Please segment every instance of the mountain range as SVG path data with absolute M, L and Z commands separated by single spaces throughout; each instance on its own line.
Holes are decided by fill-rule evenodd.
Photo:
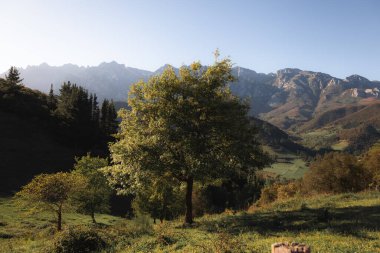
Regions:
M 263 74 L 243 67 L 233 67 L 233 75 L 238 79 L 230 85 L 232 92 L 246 100 L 251 105 L 251 114 L 271 123 L 284 130 L 297 133 L 327 126 L 338 122 L 346 126 L 352 123 L 349 116 L 354 114 L 356 118 L 371 122 L 376 128 L 380 128 L 380 121 L 377 115 L 372 113 L 380 108 L 380 81 L 371 81 L 359 75 L 352 75 L 343 79 L 337 78 L 325 73 L 289 68 L 279 70 L 275 73 Z M 150 76 L 160 74 L 169 65 L 165 65 L 154 72 L 128 67 L 115 61 L 91 67 L 80 67 L 69 63 L 59 67 L 50 66 L 46 63 L 36 66 L 29 66 L 20 70 L 26 86 L 46 92 L 50 89 L 50 84 L 54 84 L 56 92 L 64 81 L 69 81 L 85 87 L 91 92 L 95 92 L 100 98 L 106 98 L 118 101 L 126 101 L 129 88 L 132 84 L 140 80 L 147 80 Z M 353 125 L 359 125 L 364 122 L 360 121 Z M 362 116 L 366 114 L 369 118 Z

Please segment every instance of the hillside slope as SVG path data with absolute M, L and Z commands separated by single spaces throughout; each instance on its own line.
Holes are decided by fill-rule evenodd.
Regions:
M 380 81 L 371 81 L 358 75 L 352 75 L 344 79 L 337 78 L 325 73 L 289 68 L 279 70 L 275 73 L 265 74 L 241 67 L 234 67 L 232 71 L 237 80 L 231 86 L 233 93 L 248 101 L 251 106 L 251 114 L 271 123 L 282 129 L 298 132 L 309 127 L 315 123 L 308 121 L 318 118 L 323 123 L 326 118 L 331 122 L 341 118 L 345 110 L 359 110 L 362 104 L 368 101 L 379 101 Z M 30 66 L 24 69 L 20 69 L 22 75 L 27 86 L 45 91 L 49 89 L 51 82 L 55 85 L 56 89 L 65 81 L 71 81 L 85 87 L 91 92 L 97 93 L 100 98 L 107 98 L 122 101 L 126 101 L 128 91 L 131 84 L 140 80 L 147 80 L 150 76 L 159 74 L 170 65 L 165 65 L 153 72 L 131 68 L 115 62 L 111 62 L 92 67 L 80 67 L 72 64 L 68 64 L 58 67 L 54 67 L 44 64 L 37 66 Z

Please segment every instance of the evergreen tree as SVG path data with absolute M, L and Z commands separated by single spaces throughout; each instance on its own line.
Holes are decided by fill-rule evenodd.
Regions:
M 97 133 L 98 125 L 93 123 L 92 117 L 92 108 L 93 104 L 87 90 L 69 82 L 63 84 L 60 90 L 60 94 L 58 98 L 57 108 L 54 113 L 59 117 L 63 124 L 61 124 L 64 137 L 68 140 L 76 143 L 83 147 L 87 147 L 93 145 L 97 140 L 92 137 Z
M 100 113 L 96 95 L 95 93 L 93 97 L 92 112 L 92 119 L 94 123 L 98 126 L 99 125 Z
M 117 131 L 118 124 L 117 119 L 117 115 L 113 100 L 109 101 L 110 100 L 105 99 L 102 104 L 101 111 L 100 123 L 100 127 L 103 133 L 106 137 L 108 139 L 111 135 L 116 133 Z
M 57 108 L 57 100 L 55 95 L 54 94 L 53 84 L 51 84 L 49 93 L 48 98 L 48 105 L 50 110 L 53 111 Z
M 20 74 L 16 67 L 12 66 L 9 70 L 5 77 L 6 80 L 8 84 L 15 86 L 18 85 L 22 85 L 22 83 L 23 79 L 20 78 Z
M 106 134 L 108 133 L 108 115 L 109 101 L 106 99 L 104 99 L 101 108 L 100 125 L 100 127 L 103 133 Z
M 109 135 L 114 134 L 117 132 L 118 125 L 117 118 L 117 114 L 113 100 L 111 100 L 111 101 L 108 105 L 107 119 L 108 123 L 108 133 Z

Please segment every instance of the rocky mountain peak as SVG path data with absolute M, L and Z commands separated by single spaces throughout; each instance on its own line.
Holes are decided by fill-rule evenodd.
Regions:
M 369 81 L 368 79 L 359 75 L 355 74 L 356 75 L 352 75 L 348 77 L 346 77 L 346 80 L 350 82 L 364 83 L 368 83 Z

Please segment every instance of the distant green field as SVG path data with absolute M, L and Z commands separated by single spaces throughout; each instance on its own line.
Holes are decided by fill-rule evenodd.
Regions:
M 236 214 L 227 212 L 216 215 L 206 215 L 196 219 L 196 223 L 192 228 L 182 226 L 182 220 L 166 222 L 154 225 L 149 219 L 150 229 L 142 233 L 135 233 L 139 228 L 131 221 L 107 215 L 99 215 L 98 220 L 105 224 L 97 228 L 98 233 L 107 239 L 111 246 L 105 252 L 123 253 L 132 252 L 192 252 L 198 253 L 209 252 L 246 252 L 265 253 L 270 252 L 270 245 L 275 242 L 302 242 L 311 246 L 313 252 L 333 253 L 338 252 L 351 253 L 373 253 L 380 252 L 380 192 L 365 192 L 334 195 L 323 195 L 306 198 L 298 197 L 284 201 L 276 202 L 269 206 L 261 208 L 254 208 L 247 212 L 243 211 Z M 0 199 L 0 252 L 14 253 L 23 252 L 45 252 L 46 246 L 50 244 L 56 235 L 49 215 L 43 213 L 32 216 L 26 216 L 14 205 L 10 199 Z M 66 222 L 65 228 L 81 223 L 90 225 L 90 220 L 85 216 L 67 213 L 64 217 Z
M 290 179 L 296 179 L 301 178 L 308 169 L 308 168 L 304 160 L 301 159 L 298 155 L 290 153 L 277 152 L 269 147 L 265 145 L 264 150 L 274 157 L 276 161 L 269 167 L 264 168 L 264 171 L 276 174 L 283 178 Z
M 265 171 L 273 173 L 274 173 L 280 176 L 281 177 L 288 179 L 297 179 L 302 177 L 308 169 L 306 165 L 305 161 L 299 158 L 295 158 L 287 161 L 273 163 L 271 167 L 268 167 L 263 170 Z

